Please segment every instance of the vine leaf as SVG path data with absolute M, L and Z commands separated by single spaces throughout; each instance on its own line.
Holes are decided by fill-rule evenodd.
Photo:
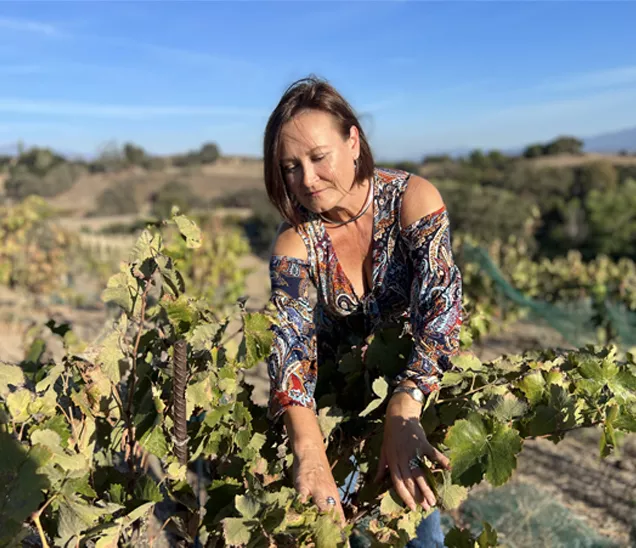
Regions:
M 373 391 L 378 397 L 370 402 L 368 406 L 358 415 L 362 417 L 366 416 L 381 405 L 386 398 L 388 393 L 389 386 L 387 382 L 383 377 L 378 377 L 373 383 L 372 387 Z
M 248 544 L 251 535 L 251 531 L 258 522 L 248 520 L 241 518 L 226 518 L 222 520 L 225 539 L 226 543 L 230 546 L 244 546 Z
M 400 516 L 404 512 L 404 508 L 401 503 L 401 500 L 393 488 L 391 488 L 383 494 L 380 504 L 380 514 L 393 518 Z
M 269 330 L 271 323 L 267 316 L 261 313 L 245 313 L 243 317 L 244 325 L 244 335 L 239 350 L 239 354 L 244 360 L 246 368 L 254 367 L 259 361 L 265 359 L 269 353 L 273 339 L 274 334 Z
M 19 366 L 3 363 L 0 362 L 0 397 L 6 398 L 10 391 L 10 386 L 19 387 L 25 383 L 25 378 L 22 370 Z
M 175 215 L 173 218 L 181 234 L 186 239 L 186 246 L 191 249 L 198 249 L 202 244 L 202 236 L 199 228 L 195 222 L 183 215 Z
M 28 452 L 9 434 L 0 431 L 0 445 L 2 449 L 0 453 L 0 544 L 4 545 L 21 529 L 21 525 L 39 506 L 43 499 L 42 490 L 48 487 L 48 482 L 45 476 L 41 475 L 38 470 L 47 456 L 41 449 L 32 449 Z
M 444 509 L 451 510 L 459 507 L 463 501 L 467 498 L 468 491 L 466 487 L 452 483 L 452 478 L 450 472 L 445 471 L 443 474 L 443 480 L 441 484 L 438 481 L 436 488 L 436 497 Z
M 521 438 L 518 431 L 509 426 L 495 422 L 490 430 L 478 414 L 471 413 L 468 418 L 458 421 L 450 428 L 446 437 L 446 444 L 450 449 L 450 456 L 452 465 L 453 481 L 468 486 L 478 482 L 484 475 L 493 486 L 500 486 L 509 479 L 516 465 L 516 455 L 521 451 Z

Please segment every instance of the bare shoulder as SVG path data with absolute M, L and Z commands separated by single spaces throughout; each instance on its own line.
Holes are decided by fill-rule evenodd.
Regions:
M 303 260 L 307 260 L 307 251 L 304 243 L 301 237 L 291 225 L 283 221 L 279 227 L 278 231 L 273 244 L 272 251 L 272 255 L 282 255 L 297 258 Z
M 406 227 L 423 217 L 439 210 L 445 206 L 442 196 L 436 187 L 429 181 L 417 175 L 410 175 L 402 200 L 401 213 L 401 226 Z

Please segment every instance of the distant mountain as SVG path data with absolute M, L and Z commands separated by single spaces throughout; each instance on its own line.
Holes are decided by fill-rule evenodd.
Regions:
M 616 153 L 622 150 L 630 152 L 636 152 L 636 127 L 635 127 L 612 132 L 586 138 L 581 138 L 584 142 L 584 150 L 587 152 Z

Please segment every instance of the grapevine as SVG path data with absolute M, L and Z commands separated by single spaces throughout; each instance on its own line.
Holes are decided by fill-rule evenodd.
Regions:
M 0 470 L 0 545 L 23 541 L 44 546 L 67 546 L 94 542 L 98 548 L 153 542 L 159 530 L 173 545 L 234 546 L 344 546 L 351 534 L 366 538 L 374 546 L 405 546 L 425 512 L 405 509 L 388 480 L 378 485 L 372 481 L 378 461 L 384 416 L 392 378 L 404 364 L 412 341 L 397 327 L 356 339 L 333 362 L 322 364 L 318 392 L 318 416 L 336 483 L 351 486 L 343 504 L 348 522 L 340 529 L 331 514 L 321 514 L 310 502 L 300 502 L 292 486 L 289 444 L 280 425 L 273 428 L 263 408 L 254 404 L 243 373 L 266 359 L 272 342 L 271 311 L 247 312 L 240 300 L 233 308 L 242 320 L 242 341 L 236 353 L 223 345 L 230 318 L 213 312 L 208 297 L 190 289 L 181 269 L 210 237 L 187 217 L 177 214 L 159 230 L 143 230 L 128 259 L 109 281 L 101 297 L 122 310 L 110 333 L 81 351 L 69 326 L 48 325 L 65 342 L 66 356 L 58 363 L 0 364 L 0 436 L 3 448 Z M 484 364 L 468 351 L 459 354 L 441 380 L 441 390 L 428 400 L 420 419 L 430 441 L 451 458 L 452 473 L 427 466 L 425 471 L 443 511 L 455 508 L 465 499 L 470 488 L 483 480 L 497 487 L 510 481 L 525 440 L 541 436 L 559 442 L 569 430 L 593 426 L 601 429 L 600 456 L 617 451 L 621 432 L 636 432 L 636 361 L 632 353 L 621 357 L 614 346 L 591 346 L 568 352 L 544 351 L 504 357 Z M 453 528 L 446 537 L 448 546 L 494 546 L 501 540 L 487 524 L 480 533 Z M 179 258 L 165 247 L 163 233 L 168 233 L 173 250 L 175 229 L 181 239 Z M 206 489 L 201 500 L 198 484 L 188 471 L 197 469 Z M 146 471 L 149 459 L 158 466 Z

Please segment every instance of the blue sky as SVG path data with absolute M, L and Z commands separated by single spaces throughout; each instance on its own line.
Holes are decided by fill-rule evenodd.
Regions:
M 94 2 L 0 2 L 0 146 L 19 140 L 80 153 L 95 153 L 105 142 L 135 141 L 154 153 L 178 152 L 196 148 L 204 141 L 217 141 L 223 153 L 260 155 L 263 130 L 269 113 L 288 84 L 312 72 L 334 83 L 359 112 L 378 159 L 420 158 L 423 153 L 468 147 L 511 148 L 565 133 L 586 136 L 636 126 L 636 2 L 534 1 L 483 2 L 371 1 L 188 2 L 184 1 Z

